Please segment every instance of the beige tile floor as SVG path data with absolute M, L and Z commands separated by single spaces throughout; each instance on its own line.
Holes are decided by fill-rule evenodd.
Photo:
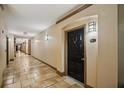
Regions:
M 47 65 L 26 54 L 19 52 L 18 52 L 16 57 L 14 61 L 10 61 L 8 67 L 5 69 L 3 77 L 4 81 L 3 82 L 3 88 L 81 88 L 84 86 L 80 84 L 80 83 L 73 80 L 72 79 L 70 83 L 70 80 L 66 77 L 62 77 L 57 74 L 56 75 L 56 71 Z

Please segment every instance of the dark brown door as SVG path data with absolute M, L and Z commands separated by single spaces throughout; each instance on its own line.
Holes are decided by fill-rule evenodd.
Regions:
M 68 32 L 68 75 L 84 83 L 84 28 L 80 28 L 75 30 L 74 30 L 70 32 Z
M 9 63 L 9 39 L 10 38 L 6 37 L 6 56 L 7 66 Z
M 31 55 L 31 40 L 28 40 L 28 54 Z

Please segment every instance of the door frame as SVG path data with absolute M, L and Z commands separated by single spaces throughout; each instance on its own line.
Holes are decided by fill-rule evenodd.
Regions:
M 67 37 L 68 32 L 70 32 L 77 29 L 84 28 L 84 60 L 85 58 L 84 63 L 84 83 L 85 85 L 87 80 L 86 79 L 87 74 L 86 76 L 87 72 L 87 69 L 86 71 L 87 68 L 86 69 L 87 66 L 86 62 L 87 63 L 86 49 L 86 24 L 84 24 L 70 29 L 69 30 L 65 30 L 64 33 L 64 72 L 65 76 L 68 76 L 68 35 Z

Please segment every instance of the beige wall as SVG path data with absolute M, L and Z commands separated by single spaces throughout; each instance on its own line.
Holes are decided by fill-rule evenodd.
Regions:
M 64 32 L 63 28 L 77 20 L 85 17 L 94 15 L 98 15 L 98 49 L 93 51 L 91 50 L 92 46 L 89 46 L 90 50 L 88 55 L 86 56 L 88 57 L 92 56 L 93 53 L 91 52 L 96 52 L 97 53 L 97 50 L 98 50 L 98 58 L 96 53 L 96 57 L 94 60 L 98 60 L 94 63 L 96 63 L 96 67 L 91 65 L 90 62 L 93 62 L 90 60 L 86 62 L 89 62 L 89 65 L 87 65 L 87 80 L 87 84 L 92 86 L 95 87 L 117 87 L 117 64 L 118 60 L 117 55 L 117 28 L 117 5 L 94 5 L 90 7 L 71 17 L 56 25 L 54 25 L 40 34 L 41 35 L 37 35 L 32 41 L 32 55 L 40 59 L 57 68 L 60 72 L 64 72 Z M 46 34 L 45 33 L 47 32 L 50 38 L 48 41 L 45 41 L 44 39 Z M 94 82 L 95 78 L 97 80 Z M 95 47 L 97 47 L 96 44 Z M 97 69 L 96 70 L 96 71 L 93 70 Z M 94 78 L 91 77 L 94 76 Z
M 15 57 L 14 52 L 15 54 L 14 45 L 14 36 L 11 34 L 8 35 L 9 43 L 9 60 L 14 60 L 14 55 Z
M 29 41 L 30 40 L 26 39 L 25 40 L 21 45 L 21 51 L 25 53 L 29 54 L 29 48 L 28 50 L 29 46 Z
M 26 52 L 28 55 L 29 50 L 28 52 L 28 39 L 24 42 L 26 42 Z
M 56 67 L 57 63 L 56 64 L 57 60 L 57 51 L 56 51 L 58 47 L 57 48 L 58 31 L 57 32 L 56 27 L 54 24 L 53 26 L 46 30 L 42 32 L 38 35 L 32 40 L 31 41 L 31 50 L 32 48 L 31 53 L 31 55 L 49 64 L 56 68 L 57 66 Z M 48 40 L 45 40 L 46 34 L 48 34 Z
M 21 45 L 21 51 L 25 53 L 26 53 L 26 42 L 23 42 Z
M 7 34 L 4 21 L 3 18 L 3 14 L 0 9 L 0 86 L 1 88 L 2 81 L 3 77 L 2 79 L 3 72 L 6 66 L 6 34 Z M 2 33 L 2 30 L 4 30 L 4 33 Z

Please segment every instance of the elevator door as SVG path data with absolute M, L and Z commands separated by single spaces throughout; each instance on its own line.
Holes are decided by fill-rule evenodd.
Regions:
M 80 28 L 75 30 L 68 32 L 67 36 L 68 34 L 68 75 L 84 83 L 84 28 Z

